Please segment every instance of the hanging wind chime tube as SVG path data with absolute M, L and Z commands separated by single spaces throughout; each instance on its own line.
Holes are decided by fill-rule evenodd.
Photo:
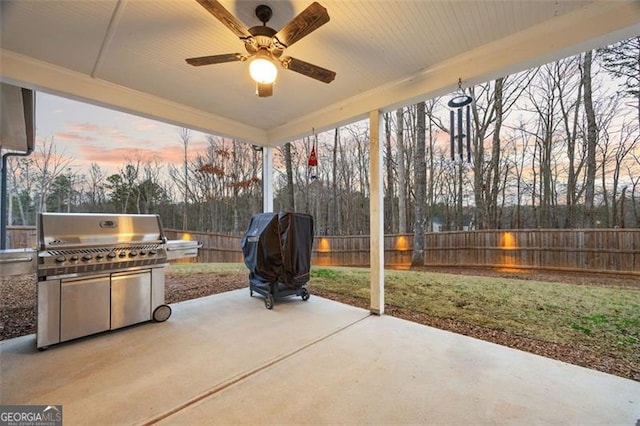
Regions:
M 450 109 L 450 149 L 451 153 L 450 157 L 452 161 L 456 161 L 456 144 L 457 146 L 457 156 L 462 163 L 465 159 L 464 150 L 466 145 L 466 161 L 471 164 L 471 120 L 470 122 L 472 97 L 462 92 L 462 82 L 459 78 L 458 85 L 460 93 L 452 98 L 447 104 Z M 463 133 L 463 124 L 466 120 L 466 128 Z
M 467 162 L 471 164 L 471 121 L 470 123 L 471 109 L 470 104 L 466 106 L 466 128 L 467 136 L 466 140 L 467 144 Z
M 455 118 L 455 114 L 454 110 L 450 110 L 450 155 L 451 161 L 455 161 L 455 137 L 454 128 Z

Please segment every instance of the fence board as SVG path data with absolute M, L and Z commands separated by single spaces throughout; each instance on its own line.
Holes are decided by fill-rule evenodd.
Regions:
M 424 266 L 481 267 L 573 271 L 640 275 L 640 229 L 598 229 L 564 230 L 537 229 L 533 230 L 496 230 L 429 233 L 425 235 Z M 352 236 L 318 236 L 313 240 L 312 264 L 320 265 L 369 266 L 369 235 Z M 166 229 L 168 239 L 188 239 L 200 241 L 203 245 L 199 252 L 197 262 L 243 262 L 239 236 L 199 232 L 188 232 Z M 384 240 L 385 267 L 409 267 L 412 258 L 413 234 L 385 235 Z M 36 233 L 34 227 L 8 227 L 8 233 L 12 248 L 36 247 Z

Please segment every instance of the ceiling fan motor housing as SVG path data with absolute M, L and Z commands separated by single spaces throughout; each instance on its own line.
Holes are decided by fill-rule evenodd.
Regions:
M 272 15 L 272 9 L 268 6 L 263 4 L 256 6 L 255 13 L 256 17 L 263 23 L 263 26 L 266 26 L 266 23 L 271 19 Z
M 253 37 L 245 40 L 245 46 L 248 53 L 252 55 L 261 50 L 268 50 L 273 56 L 276 59 L 280 57 L 284 51 L 284 47 L 280 47 L 274 39 L 276 32 L 275 30 L 267 26 L 255 26 L 247 30 Z

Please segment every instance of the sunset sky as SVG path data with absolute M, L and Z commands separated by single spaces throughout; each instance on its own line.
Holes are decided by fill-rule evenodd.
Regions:
M 38 92 L 36 100 L 36 138 L 38 145 L 44 140 L 49 141 L 53 139 L 57 153 L 62 156 L 73 158 L 73 166 L 80 170 L 86 170 L 91 162 L 95 162 L 111 172 L 116 172 L 126 158 L 134 159 L 138 154 L 142 157 L 155 156 L 164 163 L 182 164 L 183 147 L 179 135 L 179 127 L 120 112 Z M 199 132 L 192 131 L 189 152 L 199 151 L 206 146 L 205 135 Z

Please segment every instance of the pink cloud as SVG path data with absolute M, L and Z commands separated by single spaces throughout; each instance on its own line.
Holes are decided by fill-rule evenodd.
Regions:
M 121 131 L 117 128 L 109 127 L 102 127 L 99 132 L 106 137 L 107 137 L 114 141 L 123 143 L 131 141 L 131 138 L 126 134 Z
M 86 142 L 95 141 L 96 139 L 92 137 L 85 135 L 79 134 L 72 132 L 57 132 L 54 136 L 55 139 L 66 141 L 79 142 Z
M 134 129 L 137 131 L 141 131 L 141 132 L 154 130 L 158 128 L 158 124 L 150 120 L 137 120 L 132 124 Z
M 66 127 L 69 132 L 97 132 L 99 131 L 101 127 L 97 125 L 90 123 L 74 123 L 76 124 L 71 124 L 67 126 Z
M 189 151 L 200 151 L 204 150 L 208 147 L 209 143 L 205 140 L 197 140 L 190 144 L 189 147 Z
M 180 163 L 183 154 L 180 147 L 173 147 L 169 149 L 140 149 L 132 144 L 132 147 L 113 147 L 89 145 L 82 145 L 77 148 L 81 157 L 88 162 L 108 163 L 119 166 L 128 160 L 135 161 L 139 159 L 143 161 L 148 160 L 158 160 L 164 163 Z

